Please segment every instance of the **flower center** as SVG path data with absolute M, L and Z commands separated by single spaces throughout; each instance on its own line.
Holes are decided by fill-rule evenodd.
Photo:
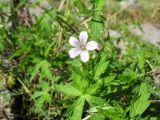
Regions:
M 85 45 L 81 43 L 80 46 L 82 50 L 86 50 L 86 46 Z

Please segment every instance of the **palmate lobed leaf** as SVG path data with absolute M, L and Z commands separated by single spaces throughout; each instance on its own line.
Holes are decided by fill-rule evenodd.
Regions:
M 33 95 L 32 94 L 31 99 L 34 99 L 39 97 L 43 95 L 44 95 L 43 91 L 35 91 Z
M 44 60 L 40 62 L 35 65 L 35 68 L 34 66 L 32 73 L 31 71 L 31 76 L 30 80 L 33 80 L 36 74 L 38 74 L 40 71 L 43 76 L 44 77 L 49 78 L 47 79 L 52 80 L 52 74 L 50 68 L 50 63 L 46 60 Z
M 80 96 L 81 94 L 81 92 L 73 86 L 71 85 L 56 85 L 56 90 L 65 94 L 65 95 L 72 96 Z
M 95 73 L 94 79 L 97 80 L 99 80 L 97 79 L 101 76 L 100 75 L 104 73 L 107 68 L 109 64 L 109 63 L 106 59 L 106 54 L 102 53 L 104 54 L 101 54 L 101 58 L 96 68 Z
M 50 86 L 49 82 L 44 81 L 39 83 L 41 84 L 37 87 L 41 89 L 43 90 L 41 91 L 49 91 L 50 90 Z
M 35 68 L 34 66 L 32 73 L 31 71 L 31 76 L 30 80 L 33 80 L 35 76 L 39 71 L 40 68 L 43 63 L 43 61 L 35 65 Z
M 37 98 L 34 106 L 35 106 L 35 110 L 38 112 L 43 112 L 44 106 L 46 102 L 50 103 L 51 101 L 51 95 L 48 93 L 46 93 Z
M 110 105 L 104 100 L 102 98 L 90 95 L 85 95 L 86 102 L 87 101 L 90 105 L 91 107 L 98 106 L 105 106 L 110 107 Z
M 29 47 L 24 47 L 19 49 L 18 49 L 11 55 L 9 59 L 13 59 L 13 58 L 21 55 L 24 54 L 24 50 L 26 54 L 27 52 L 28 54 L 31 50 L 31 48 Z
M 117 111 L 115 107 L 113 107 L 106 101 L 99 97 L 88 95 L 85 96 L 87 102 L 89 103 L 91 108 L 90 109 L 91 120 L 99 120 L 98 117 L 98 115 L 100 119 L 101 117 L 101 120 L 105 120 L 107 118 L 111 120 L 121 120 L 118 114 L 120 112 L 118 111 Z
M 100 81 L 96 81 L 98 82 L 88 88 L 85 93 L 86 94 L 91 95 L 96 93 L 96 92 L 100 87 L 102 83 L 102 80 L 98 80 Z
M 75 102 L 74 102 L 72 106 L 74 109 L 71 110 L 73 110 L 72 113 L 71 118 L 70 116 L 69 120 L 81 120 L 81 118 L 82 114 L 85 101 L 85 100 L 84 96 L 79 97 Z
M 148 100 L 150 96 L 151 92 L 149 84 L 146 82 L 144 83 L 143 83 L 139 86 L 138 93 L 132 101 L 130 113 L 130 117 L 133 118 L 138 115 L 140 115 L 149 107 L 150 103 L 150 101 Z
M 110 84 L 113 82 L 113 79 L 114 81 L 116 76 L 108 76 L 104 78 L 104 83 L 105 85 Z
M 49 93 L 45 93 L 45 95 L 43 97 L 45 101 L 45 102 L 49 102 L 50 103 L 52 99 L 50 94 Z
M 73 72 L 72 75 L 73 84 L 76 88 L 82 92 L 85 91 L 86 87 L 88 86 L 88 82 L 82 78 L 82 76 L 80 74 Z
M 83 78 L 86 78 L 86 74 L 83 72 L 82 71 L 82 70 L 77 67 L 72 67 L 73 72 L 75 72 L 75 73 L 80 75 L 82 79 Z
M 122 75 L 119 76 L 119 80 L 120 79 L 124 82 L 129 83 L 129 84 L 137 81 L 138 80 L 142 79 L 144 76 L 144 74 L 143 73 L 139 73 L 136 71 L 130 69 L 126 69 L 122 74 Z
M 45 77 L 49 79 L 50 80 L 52 80 L 52 73 L 50 69 L 50 63 L 48 61 L 44 60 L 42 65 L 41 66 L 41 71 L 44 76 Z
M 40 33 L 46 33 L 44 34 L 48 36 L 51 35 L 53 32 L 52 23 L 56 18 L 57 14 L 55 10 L 54 11 L 53 9 L 48 11 L 43 15 L 41 16 L 37 23 L 37 24 L 39 28 L 38 30 L 42 32 Z

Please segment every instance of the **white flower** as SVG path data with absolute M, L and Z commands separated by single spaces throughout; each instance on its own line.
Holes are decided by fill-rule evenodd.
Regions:
M 70 58 L 74 58 L 78 56 L 79 54 L 80 56 L 80 57 L 83 62 L 87 62 L 89 59 L 89 52 L 87 51 L 96 50 L 94 49 L 99 49 L 98 44 L 97 42 L 93 41 L 87 42 L 88 36 L 88 35 L 86 31 L 82 31 L 79 36 L 79 40 L 76 38 L 72 36 L 70 37 L 69 42 L 74 48 L 72 48 L 69 52 Z

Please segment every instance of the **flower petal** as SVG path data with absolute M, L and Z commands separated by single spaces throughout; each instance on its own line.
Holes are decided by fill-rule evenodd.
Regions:
M 89 52 L 85 50 L 86 51 L 82 51 L 80 54 L 80 57 L 83 62 L 87 62 L 89 59 Z
M 74 58 L 78 56 L 82 51 L 82 49 L 78 48 L 72 48 L 69 52 L 70 58 Z
M 86 49 L 89 50 L 94 50 L 99 48 L 98 43 L 94 41 L 91 41 L 86 44 Z
M 87 41 L 88 37 L 88 33 L 86 31 L 82 31 L 79 36 L 79 39 L 82 45 L 85 45 Z
M 77 47 L 81 46 L 80 45 L 80 41 L 76 38 L 72 36 L 71 36 L 69 40 L 69 42 L 72 46 Z

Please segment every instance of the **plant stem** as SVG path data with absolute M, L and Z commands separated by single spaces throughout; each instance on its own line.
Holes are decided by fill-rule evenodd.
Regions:
M 16 29 L 19 22 L 17 15 L 17 13 L 16 9 L 19 4 L 20 4 L 20 0 L 10 0 L 10 4 L 11 14 L 12 26 L 12 30 Z

